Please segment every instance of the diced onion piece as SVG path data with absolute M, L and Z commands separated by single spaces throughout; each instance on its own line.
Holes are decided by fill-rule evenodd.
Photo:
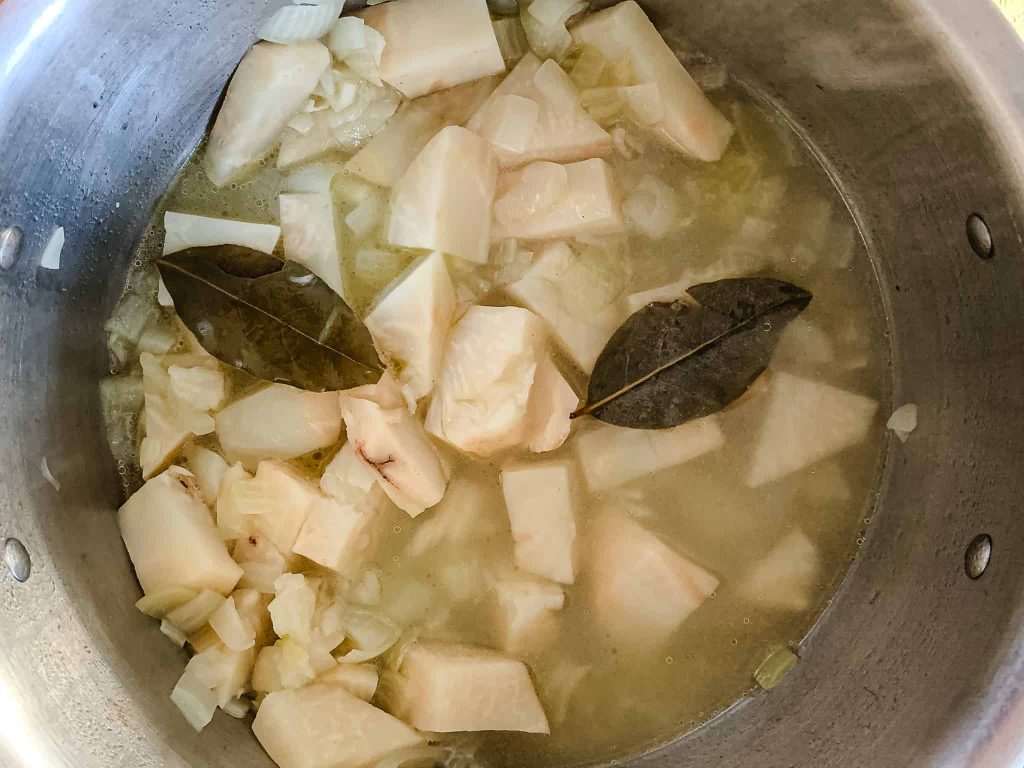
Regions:
M 793 651 L 785 647 L 778 647 L 770 651 L 754 673 L 754 679 L 760 687 L 766 690 L 770 690 L 777 686 L 783 679 L 797 664 L 798 658 Z
M 157 317 L 158 311 L 152 304 L 150 300 L 136 292 L 130 292 L 123 295 L 117 304 L 111 316 L 104 325 L 104 331 L 122 337 L 133 344 L 137 344 L 146 327 Z
M 160 631 L 179 647 L 183 647 L 188 640 L 188 635 L 176 627 L 166 619 L 162 619 L 160 626 Z
M 280 226 L 248 222 L 187 214 L 169 211 L 164 214 L 165 237 L 163 248 L 164 255 L 194 247 L 231 244 L 248 247 L 268 254 L 272 253 L 280 236 Z
M 221 605 L 225 600 L 224 596 L 209 589 L 204 589 L 193 599 L 166 614 L 166 619 L 180 629 L 187 633 L 193 633 L 207 623 L 210 617 Z
M 230 716 L 237 719 L 244 719 L 250 711 L 251 707 L 250 703 L 244 699 L 236 697 L 228 701 L 221 709 Z
M 570 72 L 570 76 L 577 86 L 582 89 L 594 88 L 600 83 L 602 76 L 609 64 L 603 55 L 593 46 L 584 45 L 576 62 Z
M 595 87 L 582 90 L 580 94 L 581 103 L 590 115 L 599 125 L 607 127 L 613 124 L 622 117 L 625 108 L 620 87 Z
M 260 28 L 258 35 L 261 39 L 276 43 L 289 44 L 320 38 L 325 35 L 340 15 L 343 8 L 343 0 L 319 0 L 315 5 L 291 5 L 280 8 Z
M 197 596 L 197 591 L 182 586 L 158 591 L 145 596 L 136 602 L 136 608 L 143 613 L 154 618 L 164 619 L 169 613 L 191 601 Z
M 198 670 L 204 662 L 197 656 L 190 660 L 185 670 L 172 692 L 170 697 L 192 727 L 197 731 L 202 731 L 212 719 L 218 704 L 218 695 L 201 677 Z
M 55 270 L 59 269 L 60 265 L 61 252 L 65 242 L 65 236 L 63 227 L 58 226 L 53 231 L 45 247 L 40 260 L 40 267 L 50 270 Z
M 570 17 L 584 8 L 587 3 L 582 3 L 577 0 L 533 0 L 525 11 L 543 25 L 548 27 L 565 23 Z
M 302 166 L 287 174 L 282 180 L 281 192 L 302 193 L 330 193 L 334 177 L 345 169 L 344 163 L 321 161 Z
M 623 202 L 623 212 L 628 223 L 635 229 L 652 239 L 661 239 L 680 221 L 680 203 L 677 195 L 667 184 L 651 175 L 646 175 Z
M 361 18 L 350 16 L 336 20 L 331 29 L 327 44 L 336 59 L 345 63 L 358 75 L 377 85 L 381 85 L 381 79 L 379 70 L 382 53 L 385 47 L 385 39 L 379 32 L 366 24 Z
M 287 125 L 294 130 L 304 134 L 309 132 L 315 126 L 315 120 L 311 114 L 307 113 L 299 113 L 290 120 Z
M 371 568 L 363 571 L 358 578 L 352 585 L 348 593 L 348 598 L 353 601 L 365 605 L 375 605 L 380 602 L 382 592 L 381 573 L 378 569 Z
M 519 61 L 529 50 L 529 45 L 522 25 L 518 17 L 513 16 L 496 20 L 493 24 L 496 39 L 503 58 L 507 62 Z
M 346 643 L 351 646 L 350 650 L 336 658 L 339 662 L 347 664 L 358 664 L 372 660 L 386 652 L 399 639 L 400 629 L 387 618 L 379 614 L 350 608 L 344 615 L 343 626 L 347 639 Z
M 281 574 L 275 582 L 276 596 L 268 607 L 273 623 L 274 630 L 280 637 L 288 637 L 304 646 L 310 642 L 312 623 L 316 602 L 316 594 L 302 574 Z
M 243 651 L 253 647 L 255 643 L 255 631 L 244 624 L 240 615 L 235 605 L 234 598 L 229 596 L 210 617 L 209 624 L 228 648 L 233 651 Z
M 375 286 L 383 287 L 400 274 L 403 268 L 404 258 L 398 254 L 376 248 L 362 248 L 357 251 L 354 258 L 354 271 L 358 279 Z
M 896 409 L 887 421 L 887 428 L 893 431 L 902 442 L 906 442 L 912 432 L 917 428 L 918 422 L 918 406 L 915 404 L 905 404 Z
M 197 366 L 187 367 L 172 365 L 168 369 L 171 389 L 176 396 L 192 407 L 202 411 L 208 411 L 221 407 L 226 397 L 226 389 L 224 375 L 220 370 Z
M 179 337 L 175 331 L 161 324 L 149 323 L 138 340 L 138 351 L 159 355 L 170 353 L 178 343 Z
M 383 194 L 375 192 L 365 199 L 345 217 L 345 225 L 359 238 L 365 238 L 381 225 L 387 208 L 387 202 Z

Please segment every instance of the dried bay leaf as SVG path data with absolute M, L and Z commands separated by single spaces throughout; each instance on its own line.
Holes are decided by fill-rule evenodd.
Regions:
M 812 294 L 796 285 L 768 278 L 734 278 L 696 285 L 686 291 L 696 304 L 681 301 L 649 304 L 626 320 L 611 338 L 597 362 L 590 379 L 587 402 L 573 417 L 588 414 L 613 425 L 644 429 L 666 429 L 716 412 L 743 394 L 767 367 L 784 327 L 810 303 Z
M 206 350 L 222 361 L 263 380 L 280 382 L 311 391 L 339 390 L 377 381 L 384 369 L 365 325 L 335 292 L 300 265 L 243 246 L 225 245 L 191 248 L 162 257 L 157 262 L 161 277 L 172 297 L 177 314 Z

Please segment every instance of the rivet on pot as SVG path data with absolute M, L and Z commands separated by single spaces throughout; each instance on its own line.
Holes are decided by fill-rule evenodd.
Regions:
M 6 538 L 3 546 L 5 562 L 12 577 L 19 582 L 26 582 L 31 572 L 31 561 L 27 550 L 20 540 L 13 538 Z
M 968 241 L 975 254 L 983 259 L 991 259 L 995 254 L 995 248 L 993 238 L 987 224 L 980 214 L 971 212 L 966 221 L 966 232 Z
M 19 227 L 11 225 L 0 230 L 0 268 L 7 270 L 11 269 L 16 263 L 22 243 L 23 237 L 22 231 Z
M 988 567 L 992 552 L 992 538 L 987 534 L 979 534 L 969 544 L 965 553 L 965 569 L 967 576 L 973 580 L 981 577 Z

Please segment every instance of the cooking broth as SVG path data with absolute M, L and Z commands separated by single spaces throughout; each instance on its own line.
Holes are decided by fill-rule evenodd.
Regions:
M 373 543 L 352 583 L 369 590 L 372 606 L 396 619 L 404 639 L 443 640 L 494 648 L 499 645 L 497 602 L 491 579 L 515 567 L 513 545 L 499 474 L 509 461 L 536 465 L 563 461 L 571 468 L 579 560 L 583 560 L 593 521 L 609 508 L 622 513 L 718 578 L 720 584 L 663 644 L 625 643 L 608 633 L 592 606 L 585 563 L 566 592 L 553 639 L 519 654 L 527 663 L 550 724 L 551 735 L 498 732 L 438 735 L 459 759 L 490 766 L 563 766 L 628 757 L 692 730 L 755 689 L 753 673 L 769 653 L 782 646 L 795 649 L 834 595 L 869 521 L 880 469 L 887 390 L 887 343 L 871 265 L 855 223 L 825 171 L 779 113 L 733 80 L 706 95 L 738 129 L 722 159 L 712 164 L 689 159 L 627 124 L 607 162 L 625 194 L 650 176 L 678 195 L 676 223 L 657 240 L 633 230 L 623 237 L 587 238 L 571 242 L 593 281 L 572 299 L 584 307 L 618 303 L 628 307 L 628 296 L 673 284 L 757 275 L 787 280 L 811 291 L 815 298 L 786 334 L 768 371 L 748 394 L 716 416 L 725 437 L 722 448 L 599 491 L 589 491 L 578 451 L 580 437 L 606 428 L 590 417 L 576 420 L 566 444 L 549 454 L 520 450 L 483 460 L 445 449 L 453 468 L 446 495 L 438 507 L 412 519 L 392 504 L 385 507 L 374 524 Z M 744 481 L 756 459 L 771 388 L 789 375 L 856 393 L 881 403 L 860 441 L 772 482 L 751 488 Z M 138 250 L 145 266 L 128 279 L 134 291 L 145 285 L 147 302 L 157 301 L 148 261 L 161 250 L 165 211 L 277 224 L 277 196 L 289 183 L 270 156 L 244 180 L 217 189 L 206 176 L 202 144 L 163 199 Z M 367 312 L 386 285 L 414 260 L 416 252 L 389 247 L 383 224 L 357 239 L 344 222 L 355 207 L 357 180 L 342 172 L 331 183 L 348 302 L 359 314 Z M 499 306 L 516 304 L 503 287 L 529 264 L 519 251 L 536 251 L 538 244 L 526 242 L 506 258 L 493 247 L 491 263 L 477 266 L 448 259 L 460 302 Z M 746 585 L 752 571 L 785 541 L 812 545 L 818 567 L 769 579 L 755 595 Z M 291 461 L 315 482 L 339 448 L 339 444 Z M 133 440 L 120 422 L 112 439 L 119 462 L 138 469 Z M 231 400 L 262 386 L 236 370 L 228 371 Z M 586 375 L 563 354 L 557 362 L 578 392 L 585 392 Z M 114 358 L 119 373 L 136 371 L 137 361 Z M 304 571 L 333 579 L 327 571 L 303 560 Z M 799 562 L 803 554 L 783 550 L 780 562 Z M 196 440 L 217 451 L 216 433 Z M 343 160 L 350 155 L 338 152 L 315 162 Z M 662 291 L 648 300 L 671 299 Z M 386 670 L 387 656 L 374 661 Z M 377 254 L 369 268 L 365 253 Z

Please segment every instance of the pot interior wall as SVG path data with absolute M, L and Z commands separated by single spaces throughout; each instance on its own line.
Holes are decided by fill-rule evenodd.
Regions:
M 977 85 L 925 17 L 908 4 L 808 0 L 691 2 L 648 0 L 642 3 L 678 50 L 693 41 L 781 106 L 821 153 L 841 187 L 872 250 L 892 337 L 896 401 L 919 404 L 922 424 L 907 445 L 891 444 L 886 479 L 863 552 L 785 686 L 741 706 L 641 764 L 683 766 L 966 766 L 987 748 L 999 720 L 1011 717 L 1024 676 L 1019 659 L 1024 521 L 1014 506 L 1024 490 L 1021 390 L 1024 358 L 1018 336 L 1024 309 L 1021 194 L 987 112 L 969 94 Z M 0 274 L 0 533 L 22 539 L 32 556 L 33 574 L 24 585 L 5 580 L 0 601 L 0 710 L 6 717 L 0 740 L 3 765 L 217 767 L 271 765 L 243 724 L 220 716 L 200 737 L 194 734 L 167 699 L 184 659 L 132 605 L 138 594 L 115 524 L 120 487 L 103 442 L 95 385 L 106 369 L 101 330 L 151 206 L 202 134 L 224 81 L 250 41 L 264 5 L 250 1 L 143 4 L 98 0 L 6 0 L 0 9 L 0 226 L 19 224 L 27 237 L 18 263 Z M 992 567 L 975 583 L 964 575 L 963 554 L 968 541 L 984 530 L 996 543 Z M 963 222 L 971 211 L 983 213 L 996 241 L 996 258 L 981 261 L 967 245 Z M 42 246 L 57 223 L 69 236 L 58 273 L 36 268 Z M 44 456 L 62 488 L 47 485 L 38 466 Z

